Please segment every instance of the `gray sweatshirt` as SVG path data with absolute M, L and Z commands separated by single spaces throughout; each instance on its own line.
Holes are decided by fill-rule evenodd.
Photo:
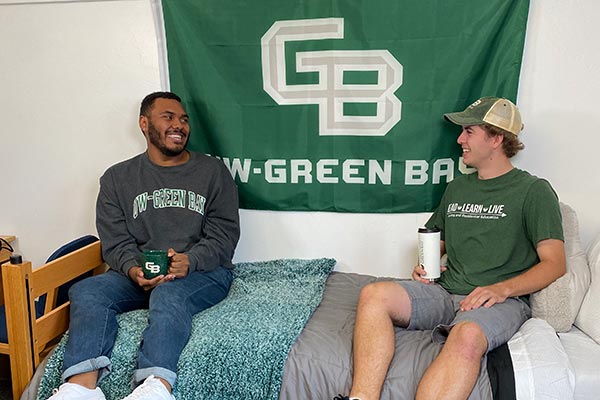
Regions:
M 209 271 L 221 266 L 233 269 L 232 259 L 239 237 L 238 193 L 234 182 L 228 170 L 220 160 L 206 155 L 190 152 L 191 158 L 184 164 L 165 168 L 152 163 L 145 153 L 110 167 L 100 179 L 100 188 L 96 209 L 96 220 L 97 230 L 102 243 L 103 258 L 111 268 L 126 274 L 131 267 L 140 265 L 142 250 L 166 250 L 172 247 L 176 252 L 188 254 L 190 262 L 190 271 Z

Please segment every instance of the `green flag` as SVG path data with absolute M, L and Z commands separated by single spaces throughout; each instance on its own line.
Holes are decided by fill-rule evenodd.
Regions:
M 430 212 L 438 203 L 447 183 L 460 173 L 460 147 L 455 143 L 460 129 L 442 120 L 443 113 L 461 110 L 481 96 L 498 96 L 516 100 L 529 4 L 528 0 L 339 0 L 335 1 L 313 0 L 162 0 L 166 37 L 170 89 L 183 98 L 193 127 L 189 148 L 221 158 L 238 184 L 241 208 L 275 210 L 313 210 L 347 212 Z

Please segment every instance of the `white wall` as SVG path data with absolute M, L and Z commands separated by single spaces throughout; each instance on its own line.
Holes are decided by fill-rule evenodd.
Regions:
M 515 158 L 515 164 L 535 174 L 549 179 L 562 201 L 568 203 L 578 212 L 582 241 L 587 245 L 600 231 L 600 214 L 597 207 L 600 197 L 600 169 L 598 163 L 600 147 L 600 56 L 598 40 L 600 36 L 600 25 L 597 20 L 600 15 L 600 3 L 596 0 L 532 0 L 518 100 L 525 123 L 523 141 L 527 148 Z
M 137 127 L 138 103 L 145 94 L 161 88 L 156 37 L 150 0 L 82 1 L 14 1 L 0 1 L 0 108 L 1 116 L 0 145 L 2 176 L 0 187 L 0 233 L 17 235 L 17 251 L 38 265 L 58 246 L 80 235 L 95 232 L 94 211 L 99 177 L 109 165 L 143 151 L 145 143 Z M 572 205 L 579 214 L 583 243 L 588 243 L 600 230 L 600 216 L 595 209 L 600 191 L 596 157 L 600 142 L 600 114 L 597 110 L 600 87 L 600 54 L 596 51 L 600 28 L 594 18 L 600 14 L 600 3 L 595 0 L 532 0 L 518 102 L 526 124 L 523 136 L 527 149 L 515 158 L 515 164 L 551 181 L 563 201 Z M 242 236 L 237 250 L 236 262 L 281 257 L 335 257 L 339 270 L 394 276 L 408 276 L 415 261 L 416 230 L 427 218 L 428 214 L 349 214 L 251 211 L 241 210 Z

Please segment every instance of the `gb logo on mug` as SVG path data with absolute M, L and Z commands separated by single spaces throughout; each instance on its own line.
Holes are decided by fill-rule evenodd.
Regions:
M 299 41 L 329 39 L 342 39 L 344 35 L 344 18 L 323 18 L 302 20 L 276 21 L 261 39 L 263 86 L 264 90 L 280 105 L 314 104 L 319 105 L 319 135 L 324 136 L 338 135 L 355 136 L 384 136 L 401 120 L 401 102 L 393 93 L 401 86 L 403 67 L 388 50 L 340 50 L 296 52 L 296 72 L 317 72 L 319 79 L 318 84 L 288 85 L 286 79 L 285 42 L 290 41 Z M 373 84 L 358 84 L 344 83 L 345 72 L 370 71 L 377 73 L 377 82 Z M 375 104 L 375 115 L 345 115 L 344 107 L 346 103 Z
M 145 269 L 151 273 L 154 274 L 159 274 L 161 271 L 161 266 L 152 262 L 146 262 L 145 265 Z

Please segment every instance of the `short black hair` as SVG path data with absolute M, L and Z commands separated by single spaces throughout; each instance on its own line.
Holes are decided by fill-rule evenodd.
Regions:
M 150 116 L 150 112 L 154 103 L 156 99 L 162 98 L 175 100 L 181 103 L 181 98 L 174 93 L 170 92 L 153 92 L 144 98 L 141 103 L 140 112 L 140 116 Z

